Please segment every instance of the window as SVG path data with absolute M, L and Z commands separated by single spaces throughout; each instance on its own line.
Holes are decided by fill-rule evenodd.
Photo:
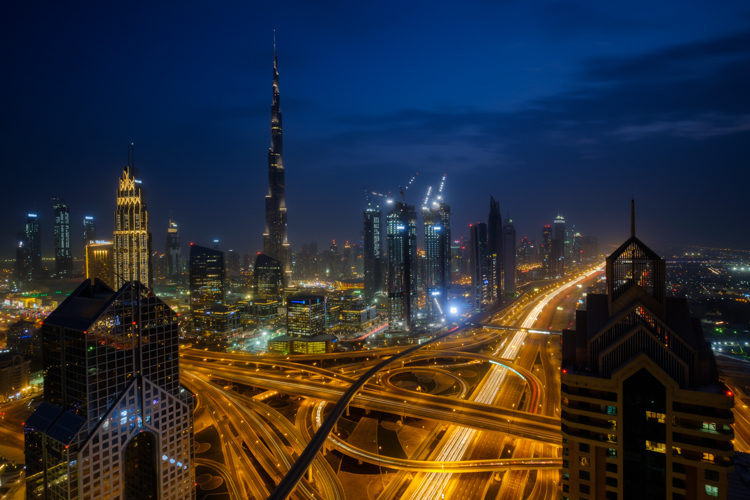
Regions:
M 717 428 L 717 424 L 714 422 L 702 422 L 701 430 L 705 432 L 712 433 L 718 433 Z
M 588 481 L 589 479 L 590 481 L 590 472 L 585 470 L 580 470 L 579 473 L 579 479 Z
M 719 481 L 719 472 L 715 470 L 711 470 L 707 469 L 706 471 L 705 469 L 705 479 L 717 482 Z
M 675 455 L 682 455 L 682 449 L 679 447 L 673 446 L 672 449 L 672 454 Z
M 702 460 L 707 462 L 714 463 L 715 459 L 715 456 L 711 453 L 704 452 L 702 455 Z
M 666 453 L 666 444 L 658 442 L 646 440 L 645 445 L 646 450 L 655 452 L 660 453 Z
M 581 493 L 588 494 L 590 491 L 590 486 L 586 484 L 579 484 L 579 492 Z M 707 487 L 708 489 L 708 485 L 706 485 Z
M 705 484 L 705 491 L 706 495 L 713 497 L 718 497 L 718 486 L 711 485 L 707 484 Z
M 659 423 L 665 423 L 665 414 L 663 413 L 656 412 L 650 411 L 646 411 L 646 419 L 649 420 L 654 420 L 658 422 Z
M 617 407 L 615 406 L 607 406 L 606 409 L 606 413 L 609 415 L 617 415 Z
M 607 456 L 610 457 L 617 457 L 617 452 L 616 448 L 608 448 L 607 452 Z
M 579 451 L 582 452 L 588 452 L 590 451 L 590 447 L 589 444 L 583 443 L 579 443 Z

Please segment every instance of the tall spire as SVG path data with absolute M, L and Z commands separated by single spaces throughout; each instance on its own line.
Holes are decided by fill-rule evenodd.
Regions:
M 264 253 L 280 262 L 283 272 L 285 286 L 291 277 L 290 250 L 287 238 L 287 219 L 285 199 L 285 174 L 283 162 L 282 117 L 280 105 L 279 77 L 276 48 L 275 31 L 274 31 L 273 77 L 272 88 L 271 121 L 271 139 L 268 154 L 268 171 L 269 189 L 265 199 L 266 230 L 263 235 L 264 243 Z
M 631 230 L 631 237 L 635 237 L 635 208 L 634 199 L 631 199 L 631 224 L 630 222 Z

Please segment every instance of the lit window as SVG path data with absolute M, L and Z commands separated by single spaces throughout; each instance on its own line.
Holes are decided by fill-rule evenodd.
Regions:
M 702 425 L 701 430 L 705 432 L 712 433 L 718 433 L 717 430 L 717 424 L 714 422 L 702 422 Z
M 682 455 L 682 449 L 679 447 L 673 446 L 672 449 L 672 454 L 675 455 Z
M 666 444 L 664 443 L 657 442 L 646 440 L 645 443 L 646 450 L 661 453 L 665 453 L 666 451 Z
M 665 414 L 663 413 L 654 412 L 650 411 L 646 411 L 646 418 L 649 420 L 655 420 L 659 423 L 665 423 Z
M 711 485 L 707 484 L 705 484 L 705 491 L 706 495 L 713 497 L 718 497 L 718 486 Z
M 713 463 L 715 461 L 715 457 L 714 455 L 710 453 L 704 452 L 702 456 L 702 460 L 704 461 Z

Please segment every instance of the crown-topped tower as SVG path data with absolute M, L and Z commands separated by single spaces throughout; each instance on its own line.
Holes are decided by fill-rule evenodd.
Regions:
M 273 92 L 271 111 L 271 142 L 268 154 L 269 191 L 265 198 L 266 229 L 263 235 L 264 245 L 263 253 L 281 262 L 283 273 L 284 285 L 288 284 L 291 278 L 291 270 L 290 247 L 287 237 L 287 211 L 285 203 L 285 175 L 283 162 L 282 115 L 280 105 L 279 78 L 275 36 L 274 32 L 273 82 L 272 86 Z

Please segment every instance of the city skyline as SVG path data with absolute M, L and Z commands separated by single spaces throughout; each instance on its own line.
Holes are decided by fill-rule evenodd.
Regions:
M 65 12 L 74 27 L 96 14 L 101 24 L 79 26 L 79 32 L 49 34 L 47 18 L 20 11 L 11 13 L 18 23 L 7 35 L 14 42 L 33 32 L 39 40 L 8 59 L 18 78 L 2 83 L 8 94 L 19 96 L 6 112 L 3 180 L 35 184 L 35 193 L 10 193 L 0 221 L 7 256 L 26 212 L 40 212 L 44 256 L 52 252 L 50 195 L 68 200 L 74 229 L 84 215 L 94 215 L 103 234 L 111 228 L 110 177 L 124 165 L 125 144 L 134 140 L 139 152 L 139 167 L 149 192 L 156 242 L 165 241 L 168 216 L 180 223 L 183 242 L 220 237 L 228 247 L 251 252 L 261 247 L 263 182 L 268 135 L 268 61 L 271 54 L 271 26 L 278 26 L 284 78 L 289 180 L 290 240 L 297 245 L 314 240 L 348 239 L 359 233 L 359 210 L 339 212 L 331 205 L 364 207 L 360 188 L 396 191 L 416 169 L 427 184 L 445 171 L 452 180 L 449 190 L 456 234 L 468 234 L 467 224 L 483 216 L 484 206 L 466 201 L 495 194 L 521 234 L 537 240 L 538 226 L 559 211 L 605 243 L 616 241 L 617 231 L 603 222 L 623 218 L 602 203 L 612 197 L 606 186 L 617 184 L 615 196 L 624 202 L 633 195 L 647 213 L 659 214 L 642 231 L 657 247 L 668 243 L 748 246 L 746 234 L 731 230 L 741 224 L 741 187 L 747 173 L 738 169 L 747 158 L 740 148 L 748 133 L 745 87 L 748 31 L 747 10 L 735 2 L 711 8 L 711 23 L 701 8 L 690 6 L 671 13 L 678 21 L 664 29 L 665 7 L 651 9 L 652 22 L 613 8 L 584 5 L 538 14 L 510 2 L 502 7 L 472 6 L 459 15 L 444 7 L 425 15 L 434 28 L 424 27 L 414 11 L 404 11 L 403 21 L 387 20 L 363 7 L 350 7 L 313 29 L 291 10 L 260 11 L 254 22 L 265 29 L 241 30 L 223 11 L 212 13 L 212 21 L 228 23 L 225 37 L 204 46 L 206 30 L 191 42 L 159 24 L 172 12 L 136 6 L 125 15 L 102 6 L 94 12 Z M 33 60 L 53 72 L 68 60 L 50 46 L 61 50 L 88 47 L 86 60 L 66 69 L 62 87 L 27 85 L 40 77 Z M 372 47 L 370 29 L 357 34 L 357 21 L 336 34 L 325 30 L 360 12 L 375 14 L 371 22 L 392 28 L 394 40 Z M 154 15 L 129 46 L 100 32 L 102 23 L 127 23 L 146 13 Z M 440 29 L 466 57 L 444 69 L 436 57 L 448 42 L 439 39 Z M 671 192 L 619 179 L 625 170 L 632 179 L 647 173 L 673 181 Z M 195 75 L 178 55 L 194 49 L 200 63 L 219 52 L 207 74 Z M 698 176 L 710 170 L 713 183 L 696 204 L 689 195 Z M 482 18 L 466 33 L 449 25 L 450 14 Z M 162 58 L 173 58 L 174 67 L 164 68 L 138 56 L 153 48 Z M 583 27 L 573 36 L 552 20 L 553 12 Z M 75 127 L 53 127 L 73 109 L 81 109 Z M 179 19 L 190 26 L 197 23 L 197 13 L 185 8 Z M 238 232 L 227 213 L 240 214 L 244 228 Z M 133 90 L 112 80 L 125 71 Z M 191 201 L 197 196 L 212 202 L 210 211 Z M 519 26 L 499 35 L 512 19 L 523 19 Z M 528 201 L 529 178 L 540 196 Z M 85 183 L 63 175 L 74 167 Z M 591 182 L 575 180 L 601 169 Z M 47 146 L 28 154 L 30 142 Z M 314 226 L 316 220 L 328 220 L 324 231 Z M 102 121 L 104 112 L 123 119 Z M 473 179 L 478 174 L 486 180 L 479 188 Z M 337 203 L 319 206 L 321 196 Z M 490 57 L 498 64 L 476 64 Z M 604 207 L 591 212 L 584 205 Z M 315 19 L 331 12 L 321 9 Z

